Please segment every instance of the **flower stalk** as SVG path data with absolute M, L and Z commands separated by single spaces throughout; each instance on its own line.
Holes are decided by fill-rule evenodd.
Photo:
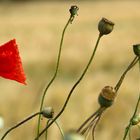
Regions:
M 4 135 L 2 136 L 1 140 L 5 140 L 3 139 L 13 130 L 22 125 L 28 121 L 32 119 L 36 116 L 40 114 L 42 114 L 42 112 L 38 112 L 28 117 L 22 121 L 12 127 L 6 131 Z
M 110 24 L 110 21 L 108 20 L 101 20 L 98 25 L 99 35 L 94 48 L 91 56 L 84 70 L 83 71 L 83 72 L 72 88 L 69 93 L 64 104 L 62 108 L 58 114 L 56 116 L 46 127 L 47 128 L 44 128 L 40 134 L 34 139 L 37 140 L 38 140 L 38 139 L 51 125 L 61 116 L 65 109 L 67 105 L 74 90 L 79 84 L 85 75 L 90 65 L 91 64 L 96 52 L 99 42 L 102 36 L 108 34 L 112 32 L 114 24 Z M 108 33 L 104 32 L 105 31 L 106 31 L 107 29 Z
M 41 100 L 40 111 L 42 111 L 45 98 L 47 92 L 50 86 L 51 86 L 55 79 L 57 75 L 60 61 L 62 47 L 64 38 L 65 32 L 69 24 L 72 23 L 73 19 L 74 20 L 75 15 L 77 15 L 77 12 L 79 8 L 76 6 L 71 6 L 71 9 L 69 10 L 70 12 L 70 17 L 67 22 L 63 30 L 61 39 L 59 49 L 57 60 L 56 68 L 54 74 L 52 78 L 46 87 L 43 93 L 42 99 Z M 37 132 L 37 137 L 39 135 L 40 131 L 41 116 L 41 114 L 40 114 L 38 119 Z

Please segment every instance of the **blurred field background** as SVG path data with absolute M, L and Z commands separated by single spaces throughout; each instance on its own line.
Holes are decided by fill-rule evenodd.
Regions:
M 16 82 L 0 78 L 0 114 L 4 119 L 5 123 L 4 128 L 0 130 L 0 136 L 11 126 L 33 113 L 39 110 L 40 101 L 43 90 L 53 74 L 56 62 L 57 53 L 63 28 L 69 17 L 69 13 L 68 11 L 71 5 L 76 4 L 79 8 L 79 16 L 75 18 L 74 22 L 69 26 L 64 40 L 64 44 L 62 52 L 61 62 L 58 76 L 53 85 L 49 90 L 45 102 L 45 106 L 53 106 L 56 114 L 59 112 L 71 88 L 83 70 L 91 54 L 97 38 L 98 34 L 97 26 L 99 21 L 102 17 L 106 17 L 115 23 L 114 31 L 109 35 L 105 36 L 102 38 L 95 58 L 88 72 L 78 87 L 76 88 L 64 114 L 60 117 L 59 121 L 65 131 L 78 128 L 83 121 L 97 109 L 99 105 L 97 101 L 98 95 L 103 87 L 107 85 L 115 86 L 122 73 L 134 57 L 132 46 L 134 44 L 140 43 L 140 37 L 139 33 L 140 27 L 140 8 L 139 10 L 140 1 L 125 1 L 110 1 L 71 1 L 41 2 L 7 3 L 0 3 L 0 45 L 16 37 L 24 67 L 27 78 L 27 86 L 21 85 Z M 97 128 L 96 135 L 96 140 L 118 140 L 122 139 L 126 125 L 127 125 L 132 114 L 138 97 L 140 82 L 138 64 L 128 74 L 119 91 L 115 104 L 105 112 Z M 12 132 L 6 138 L 6 140 L 32 140 L 36 137 L 37 117 L 31 121 Z M 60 140 L 60 134 L 56 126 L 54 124 L 49 130 L 49 140 Z M 136 127 L 132 129 L 133 140 L 140 137 L 140 133 Z M 43 126 L 45 125 L 45 121 L 43 119 Z

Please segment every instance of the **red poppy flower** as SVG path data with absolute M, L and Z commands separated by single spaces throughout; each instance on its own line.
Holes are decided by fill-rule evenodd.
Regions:
M 21 59 L 19 55 L 18 47 L 16 43 L 16 40 L 14 39 L 10 41 L 1 46 L 0 47 L 0 76 L 5 78 L 17 81 L 21 83 L 26 84 L 25 81 L 26 79 L 22 65 Z

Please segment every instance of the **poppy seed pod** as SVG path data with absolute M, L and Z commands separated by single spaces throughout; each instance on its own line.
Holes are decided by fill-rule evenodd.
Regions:
M 113 103 L 116 96 L 116 92 L 114 91 L 113 87 L 109 86 L 105 86 L 102 90 L 100 94 L 99 93 L 98 101 L 101 107 L 110 107 Z
M 75 132 L 69 132 L 64 135 L 64 140 L 84 140 L 84 137 L 79 134 Z
M 137 45 L 133 45 L 133 50 L 135 54 L 136 55 L 140 57 L 140 44 L 135 44 Z
M 44 117 L 49 119 L 53 118 L 54 112 L 54 111 L 52 107 L 47 107 L 43 109 L 42 114 Z
M 106 35 L 112 32 L 114 25 L 114 23 L 105 18 L 103 18 L 99 21 L 98 28 L 98 29 L 100 33 L 100 35 Z
M 71 7 L 69 10 L 71 15 L 72 16 L 78 15 L 77 12 L 79 9 L 76 5 L 74 5 L 72 6 Z
M 132 120 L 132 125 L 138 125 L 136 124 L 140 123 L 140 114 L 137 115 L 136 114 Z

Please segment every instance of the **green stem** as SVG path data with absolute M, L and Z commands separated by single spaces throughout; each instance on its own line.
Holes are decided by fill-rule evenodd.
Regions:
M 45 140 L 49 139 L 48 138 L 48 130 L 46 130 L 45 136 Z M 46 124 L 46 127 L 48 125 L 51 119 L 49 119 Z
M 64 111 L 71 96 L 73 92 L 76 87 L 80 82 L 83 78 L 87 71 L 95 55 L 95 53 L 97 49 L 99 42 L 102 36 L 103 35 L 99 34 L 95 47 L 91 56 L 88 62 L 88 63 L 85 68 L 83 72 L 80 77 L 74 85 L 70 91 L 66 100 L 61 110 L 55 118 L 50 122 L 46 128 L 42 130 L 42 131 L 35 139 L 35 140 L 39 140 L 38 139 L 54 122 L 55 122 L 55 119 L 56 121 L 58 117 L 59 119 L 59 117 Z
M 61 134 L 62 138 L 63 140 L 64 138 L 64 134 L 63 130 L 57 121 L 56 119 L 55 123 L 59 130 Z M 48 138 L 48 130 L 47 128 L 45 136 L 45 140 L 49 139 Z M 48 125 L 51 120 L 50 118 L 47 122 L 46 127 Z
M 77 130 L 77 131 L 79 134 L 81 130 L 92 118 L 98 114 L 101 108 L 98 109 L 98 110 L 94 112 L 91 116 L 87 118 Z
M 4 139 L 10 132 L 18 127 L 31 119 L 36 116 L 42 113 L 40 112 L 38 112 L 34 114 L 25 119 L 14 126 L 7 130 L 1 139 L 1 140 L 5 140 Z
M 138 56 L 136 56 L 129 65 L 120 78 L 114 89 L 116 90 L 116 93 L 118 91 L 127 73 L 138 61 L 140 59 L 136 57 Z
M 62 138 L 63 140 L 64 138 L 64 134 L 63 130 L 57 120 L 56 119 L 55 123 L 57 126 L 61 134 Z
M 129 124 L 126 128 L 125 133 L 123 139 L 124 140 L 126 139 L 127 135 L 130 130 L 132 125 L 132 121 L 134 118 L 137 112 L 140 102 L 140 94 L 139 92 L 139 97 L 136 105 L 135 110 L 131 119 L 130 120 Z M 139 73 L 140 71 L 140 55 L 138 59 L 139 61 Z
M 63 42 L 65 32 L 68 26 L 71 22 L 71 20 L 72 16 L 71 15 L 63 30 L 61 39 L 60 43 L 58 56 L 57 61 L 55 72 L 52 78 L 48 84 L 45 89 L 41 100 L 40 111 L 42 111 L 43 106 L 45 97 L 47 92 L 47 91 L 55 79 L 57 75 L 59 66 L 61 53 Z M 39 135 L 40 131 L 41 116 L 41 115 L 40 113 L 38 120 L 37 133 L 37 137 Z
M 131 119 L 130 120 L 129 124 L 126 128 L 125 133 L 123 139 L 124 140 L 125 140 L 130 129 L 132 125 L 132 121 L 134 118 L 137 112 L 139 104 L 140 104 L 140 94 L 139 92 L 139 97 L 136 105 L 135 110 Z

